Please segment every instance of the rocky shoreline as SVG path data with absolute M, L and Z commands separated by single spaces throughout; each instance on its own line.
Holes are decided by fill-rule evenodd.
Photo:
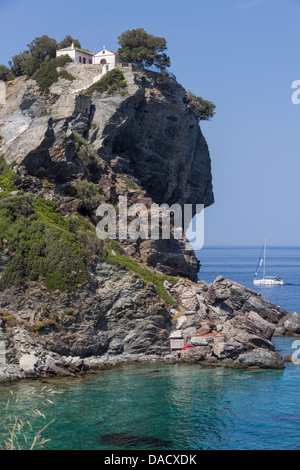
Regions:
M 136 288 L 144 293 L 145 311 L 135 309 L 135 313 L 143 323 L 139 326 L 137 317 L 131 325 L 126 319 L 126 314 L 134 315 L 134 307 L 130 306 L 126 308 L 126 301 L 134 295 L 137 302 L 137 292 L 133 293 L 131 273 L 111 267 L 102 267 L 101 281 L 103 281 L 103 268 L 108 270 L 110 280 L 118 275 L 120 284 L 123 284 L 122 303 L 118 296 L 119 315 L 113 303 L 105 313 L 99 311 L 99 294 L 104 304 L 105 286 L 95 291 L 94 296 L 89 305 L 93 305 L 94 310 L 88 310 L 80 319 L 72 312 L 73 327 L 70 322 L 50 324 L 51 312 L 46 313 L 49 323 L 38 331 L 34 327 L 39 314 L 32 321 L 28 320 L 27 304 L 23 297 L 17 301 L 18 308 L 24 308 L 18 312 L 18 319 L 13 325 L 2 324 L 0 331 L 0 339 L 7 344 L 7 364 L 0 366 L 0 381 L 7 381 L 53 377 L 71 377 L 126 363 L 140 362 L 189 363 L 204 367 L 223 367 L 241 369 L 284 369 L 284 361 L 271 342 L 273 336 L 295 336 L 300 334 L 300 316 L 296 313 L 289 314 L 275 305 L 263 298 L 258 293 L 220 276 L 210 285 L 200 281 L 196 284 L 185 279 L 180 279 L 175 286 L 164 284 L 169 293 L 178 303 L 176 307 L 166 307 L 157 297 L 153 288 L 148 285 L 146 291 L 142 281 L 135 276 Z M 182 350 L 171 350 L 169 337 L 174 331 L 185 343 L 193 346 Z M 36 299 L 34 287 L 27 296 L 32 315 L 32 300 L 35 304 L 35 312 L 39 312 L 39 303 L 43 304 L 44 298 Z M 56 301 L 52 295 L 53 304 L 59 317 L 58 305 L 66 305 L 67 295 L 56 294 Z M 105 319 L 105 332 L 103 324 L 98 323 L 100 318 Z M 111 312 L 115 312 L 116 317 L 110 322 Z M 153 301 L 156 305 L 157 310 L 153 310 Z M 128 278 L 124 287 L 124 276 Z M 98 340 L 102 336 L 101 348 Z M 92 294 L 86 290 L 87 297 Z M 145 293 L 149 298 L 145 302 Z M 106 337 L 106 344 L 102 335 Z

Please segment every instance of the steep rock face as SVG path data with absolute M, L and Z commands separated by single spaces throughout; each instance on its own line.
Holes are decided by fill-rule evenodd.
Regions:
M 171 328 L 171 315 L 158 297 L 153 285 L 145 285 L 142 279 L 121 268 L 102 263 L 94 265 L 92 273 L 92 282 L 84 285 L 73 293 L 57 292 L 51 295 L 37 283 L 31 283 L 25 293 L 21 290 L 11 288 L 2 292 L 0 303 L 0 332 L 5 339 L 8 360 L 11 365 L 22 366 L 20 361 L 24 353 L 32 355 L 34 350 L 42 352 L 40 356 L 41 362 L 48 355 L 91 357 L 105 354 L 116 355 L 129 354 L 160 355 L 169 351 L 168 335 Z M 20 340 L 24 345 L 20 349 Z
M 138 179 L 155 203 L 203 204 L 207 206 L 213 203 L 211 166 L 208 148 L 197 122 L 185 103 L 185 91 L 173 78 L 167 78 L 153 72 L 124 70 L 129 92 L 124 95 L 109 96 L 93 95 L 92 101 L 76 92 L 76 80 L 67 88 L 68 80 L 59 79 L 64 86 L 53 85 L 52 89 L 57 93 L 64 90 L 64 95 L 51 94 L 48 102 L 42 99 L 34 80 L 10 82 L 5 105 L 0 110 L 1 131 L 3 138 L 0 148 L 1 153 L 7 161 L 12 162 L 10 137 L 14 137 L 15 142 L 22 140 L 22 144 L 26 148 L 21 152 L 15 152 L 15 161 L 22 165 L 27 155 L 37 149 L 45 138 L 48 142 L 48 148 L 56 144 L 52 139 L 54 131 L 48 135 L 46 131 L 49 127 L 53 129 L 60 120 L 67 119 L 69 124 L 65 130 L 66 140 L 72 133 L 76 117 L 89 116 L 89 123 L 81 129 L 84 136 L 89 138 L 99 155 L 103 156 L 107 162 L 119 157 L 126 162 L 125 169 Z M 72 72 L 82 72 L 81 65 L 74 69 L 75 64 L 71 64 Z M 36 109 L 38 104 L 40 114 L 44 114 L 47 106 L 48 116 L 39 116 Z M 91 77 L 89 71 L 86 87 L 91 83 Z M 32 140 L 33 134 L 37 135 L 37 140 Z M 81 86 L 83 81 L 78 80 Z
M 212 179 L 209 151 L 196 119 L 188 108 L 185 99 L 185 91 L 174 79 L 152 72 L 126 67 L 122 69 L 127 83 L 127 93 L 111 95 L 94 93 L 91 97 L 82 94 L 101 74 L 99 67 L 86 67 L 69 63 L 66 67 L 76 78 L 72 81 L 61 79 L 51 87 L 47 96 L 41 95 L 35 81 L 19 79 L 6 85 L 6 104 L 0 108 L 0 121 L 1 131 L 0 152 L 8 163 L 17 162 L 16 170 L 20 176 L 20 188 L 26 188 L 36 193 L 40 187 L 41 175 L 47 173 L 47 180 L 55 186 L 47 197 L 60 202 L 63 196 L 65 205 L 72 192 L 68 188 L 79 180 L 88 177 L 97 183 L 106 196 L 106 201 L 117 205 L 119 194 L 127 194 L 131 203 L 145 197 L 156 204 L 193 204 L 193 215 L 196 211 L 196 203 L 208 206 L 213 203 Z M 135 258 L 166 274 L 187 276 L 196 281 L 199 264 L 186 239 L 180 241 L 172 239 L 132 243 L 129 248 Z M 88 142 L 89 150 L 98 160 L 97 172 L 88 170 L 76 147 L 76 137 L 79 133 Z M 134 183 L 136 191 L 119 184 L 122 177 L 130 178 Z M 37 177 L 28 188 L 29 177 Z
M 165 79 L 150 72 L 141 72 L 133 76 L 136 86 L 135 93 L 124 99 L 112 115 L 108 124 L 101 133 L 93 136 L 95 147 L 111 157 L 120 157 L 129 163 L 129 170 L 141 183 L 155 203 L 203 204 L 207 206 L 213 203 L 211 168 L 208 147 L 195 118 L 189 110 L 185 102 L 185 90 L 173 79 Z M 93 97 L 93 104 L 97 110 L 102 110 L 103 101 Z M 108 116 L 117 103 L 105 98 L 105 104 L 109 106 Z M 96 110 L 93 118 L 97 122 L 98 114 Z

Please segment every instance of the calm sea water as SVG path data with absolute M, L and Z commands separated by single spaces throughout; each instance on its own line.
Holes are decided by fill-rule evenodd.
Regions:
M 283 279 L 285 284 L 282 286 L 267 286 L 261 287 L 253 285 L 253 278 L 258 262 L 261 253 L 262 247 L 206 247 L 196 253 L 201 262 L 201 266 L 199 278 L 212 283 L 220 273 L 226 278 L 230 279 L 259 292 L 261 295 L 289 312 L 295 311 L 300 314 L 300 247 L 291 247 L 287 248 L 277 247 L 270 247 L 267 249 L 266 266 L 266 274 L 270 276 L 279 277 Z M 262 266 L 258 272 L 258 278 L 262 277 Z
M 14 410 L 21 414 L 25 413 L 31 405 L 27 399 L 33 386 L 37 395 L 43 386 L 48 385 L 61 393 L 54 398 L 54 404 L 44 411 L 48 420 L 57 419 L 43 434 L 51 440 L 46 445 L 47 449 L 125 450 L 138 449 L 151 450 L 157 449 L 180 450 L 225 449 L 300 449 L 300 367 L 288 363 L 284 371 L 237 371 L 220 368 L 214 369 L 202 369 L 196 365 L 179 365 L 149 364 L 145 365 L 128 365 L 101 372 L 96 375 L 61 380 L 47 380 L 48 384 L 37 382 L 23 382 L 13 385 L 1 385 L 0 390 L 0 422 L 11 388 L 20 399 Z M 210 282 L 220 274 L 253 288 L 252 277 L 259 254 L 259 248 L 206 248 L 199 253 L 202 265 L 201 278 Z M 300 311 L 300 248 L 271 248 L 268 252 L 268 270 L 270 275 L 281 276 L 289 284 L 261 290 L 263 295 L 289 311 Z M 292 353 L 292 338 L 275 338 L 274 343 L 278 351 L 284 355 Z

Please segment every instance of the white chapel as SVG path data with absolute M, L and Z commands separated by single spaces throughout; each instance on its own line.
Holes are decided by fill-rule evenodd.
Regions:
M 103 46 L 102 50 L 97 53 L 93 54 L 85 50 L 80 49 L 75 47 L 73 42 L 72 45 L 66 48 L 60 49 L 56 51 L 56 57 L 64 55 L 69 55 L 73 61 L 73 62 L 77 63 L 86 64 L 97 64 L 113 66 L 117 64 L 121 63 L 120 54 L 109 50 L 104 46 Z

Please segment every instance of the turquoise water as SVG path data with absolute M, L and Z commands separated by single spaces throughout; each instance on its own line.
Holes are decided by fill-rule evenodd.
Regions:
M 288 363 L 284 371 L 235 371 L 222 368 L 203 369 L 196 365 L 168 365 L 156 363 L 144 365 L 128 365 L 114 368 L 91 375 L 69 379 L 49 380 L 45 383 L 24 381 L 14 385 L 1 385 L 0 390 L 0 420 L 11 389 L 21 398 L 14 410 L 23 415 L 31 405 L 27 398 L 33 386 L 37 393 L 46 385 L 60 392 L 54 399 L 54 403 L 45 412 L 48 421 L 57 419 L 43 434 L 51 440 L 46 445 L 47 449 L 126 450 L 152 450 L 156 449 L 181 450 L 224 449 L 300 449 L 300 367 Z M 208 281 L 213 280 L 219 273 L 252 287 L 251 276 L 257 262 L 255 249 L 212 249 L 201 252 L 202 271 L 200 276 Z M 278 286 L 273 291 L 269 289 L 264 295 L 290 311 L 299 310 L 299 271 L 300 249 L 275 249 L 273 254 L 270 249 L 270 268 L 276 270 L 274 274 L 289 280 L 293 286 Z M 293 338 L 274 338 L 276 349 L 284 355 L 291 354 Z M 217 258 L 223 263 L 218 269 Z

